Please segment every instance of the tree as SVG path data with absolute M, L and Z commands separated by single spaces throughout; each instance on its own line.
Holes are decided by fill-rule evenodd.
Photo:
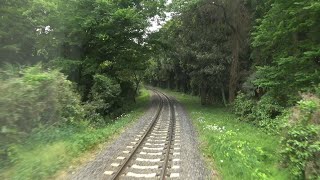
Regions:
M 34 30 L 34 27 L 28 18 L 23 14 L 28 7 L 30 6 L 30 2 L 25 0 L 19 1 L 21 0 L 15 0 L 11 1 L 7 0 L 1 0 L 0 15 L 1 19 L 0 24 L 0 62 L 15 62 L 13 63 L 21 62 L 25 62 L 29 61 L 32 56 L 33 52 L 32 45 L 34 42 L 34 38 L 33 34 Z
M 240 63 L 240 59 L 241 53 L 245 53 L 248 49 L 248 35 L 250 27 L 250 16 L 248 8 L 244 5 L 246 1 L 242 0 L 237 0 L 229 1 L 231 0 L 226 0 L 216 3 L 217 2 L 212 2 L 214 5 L 222 9 L 224 18 L 223 20 L 231 30 L 232 32 L 230 37 L 232 53 L 232 60 L 230 69 L 229 92 L 229 102 L 232 103 L 236 97 L 236 93 L 238 90 L 239 81 Z
M 119 0 L 115 1 L 101 0 L 94 1 L 88 0 L 71 1 L 55 0 L 10 1 L 4 0 L 4 2 L 0 9 L 2 20 L 0 23 L 0 55 L 1 61 L 22 63 L 23 64 L 32 63 L 40 61 L 51 62 L 45 66 L 49 67 L 60 68 L 64 73 L 68 75 L 68 79 L 76 83 L 84 101 L 92 101 L 93 85 L 97 86 L 95 75 L 102 75 L 116 83 L 121 87 L 121 92 L 117 95 L 118 101 L 134 101 L 136 95 L 140 84 L 142 74 L 146 67 L 146 61 L 149 54 L 148 48 L 145 44 L 145 38 L 146 30 L 149 25 L 149 19 L 157 14 L 161 14 L 165 2 L 156 0 L 152 1 L 138 0 L 123 1 Z
M 222 1 L 203 0 L 199 1 L 187 1 L 184 3 L 177 1 L 172 4 L 172 9 L 178 10 L 172 21 L 168 22 L 160 32 L 162 38 L 158 38 L 161 44 L 165 44 L 165 54 L 160 58 L 168 60 L 165 63 L 173 65 L 168 70 L 169 80 L 173 73 L 177 73 L 174 79 L 182 79 L 184 83 L 187 87 L 191 87 L 191 91 L 200 93 L 202 104 L 209 104 L 215 101 L 214 99 L 219 99 L 225 102 L 226 96 L 226 89 L 229 89 L 229 101 L 232 102 L 238 89 L 239 83 L 241 61 L 245 61 L 248 54 L 248 34 L 250 25 L 249 12 L 248 7 L 246 7 L 245 1 L 240 0 L 235 2 L 226 0 Z
M 253 33 L 253 40 L 252 44 L 257 52 L 255 62 L 257 66 L 257 78 L 254 83 L 258 86 L 268 90 L 271 95 L 279 102 L 283 105 L 292 105 L 299 97 L 298 91 L 306 91 L 320 82 L 318 68 L 319 70 L 320 44 L 320 36 L 317 32 L 320 26 L 317 21 L 320 16 L 320 4 L 316 1 L 295 1 L 291 2 L 279 1 L 273 1 L 271 8 L 262 19 L 259 20 L 259 24 Z M 280 12 L 283 15 L 279 16 Z

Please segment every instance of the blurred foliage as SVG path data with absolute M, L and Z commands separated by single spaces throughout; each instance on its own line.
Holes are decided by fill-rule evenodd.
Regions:
M 22 142 L 34 129 L 45 126 L 64 124 L 75 124 L 84 119 L 84 110 L 80 102 L 80 97 L 74 90 L 71 82 L 67 80 L 63 74 L 55 70 L 47 70 L 43 69 L 41 64 L 38 65 L 30 67 L 18 67 L 7 65 L 7 68 L 0 69 L 0 120 L 1 132 L 0 137 L 2 142 L 1 147 L 2 156 L 6 156 L 11 152 L 7 152 L 10 148 L 10 144 Z
M 221 0 L 216 1 L 208 0 L 197 0 L 179 1 L 181 0 L 172 2 L 169 8 L 172 12 L 173 18 L 163 26 L 160 31 L 151 35 L 150 39 L 157 44 L 153 47 L 154 55 L 149 61 L 149 65 L 146 74 L 146 80 L 156 86 L 167 87 L 171 89 L 176 89 L 180 91 L 192 93 L 201 97 L 201 103 L 204 105 L 218 103 L 227 103 L 227 97 L 231 103 L 238 88 L 238 81 L 243 77 L 238 68 L 247 66 L 249 57 L 248 48 L 248 33 L 250 21 L 249 14 L 253 7 L 246 6 L 247 0 L 235 0 L 237 1 Z
M 259 101 L 252 99 L 247 95 L 243 93 L 239 93 L 233 105 L 233 109 L 235 114 L 238 115 L 239 119 L 242 121 L 249 122 L 257 126 L 262 128 L 267 132 L 274 133 L 278 133 L 279 131 L 280 125 L 284 122 L 280 120 L 279 121 L 278 117 L 284 110 L 285 109 L 275 102 L 273 100 L 270 96 L 263 96 Z
M 285 168 L 279 168 L 279 162 L 282 158 L 279 152 L 281 134 L 269 134 L 262 131 L 257 127 L 247 123 L 238 120 L 236 115 L 230 112 L 230 108 L 215 105 L 211 106 L 201 106 L 200 101 L 198 97 L 176 92 L 165 90 L 165 92 L 173 96 L 179 100 L 189 112 L 193 122 L 199 133 L 199 137 L 201 141 L 200 147 L 205 157 L 210 163 L 209 163 L 214 170 L 213 177 L 222 178 L 226 180 L 244 179 L 279 180 L 283 180 L 292 179 L 291 173 Z
M 108 141 L 121 132 L 127 125 L 140 117 L 144 111 L 149 101 L 149 93 L 146 89 L 141 89 L 140 94 L 137 98 L 137 103 L 130 107 L 132 111 L 117 117 L 117 121 L 109 121 L 108 124 L 100 124 L 97 126 L 93 123 L 89 121 L 80 121 L 74 124 L 68 123 L 64 123 L 54 126 L 40 127 L 35 129 L 26 137 L 22 143 L 10 144 L 10 157 L 11 165 L 0 169 L 0 179 L 41 179 L 56 178 L 52 176 L 58 171 L 66 167 L 74 166 L 74 160 L 88 150 L 93 150 L 97 145 Z
M 33 52 L 32 45 L 34 43 L 34 39 L 32 35 L 33 28 L 30 21 L 28 19 L 23 13 L 24 13 L 25 8 L 29 8 L 30 4 L 29 0 L 1 0 L 0 15 L 1 19 L 0 24 L 0 62 L 21 62 L 26 59 L 30 58 Z
M 282 163 L 286 166 L 288 166 L 297 179 L 318 179 L 320 176 L 320 109 L 320 97 L 310 94 L 303 94 L 301 99 L 296 106 L 292 108 L 289 115 L 285 117 L 288 122 L 284 129 L 284 137 L 282 143 L 283 148 L 282 153 L 284 158 Z M 320 90 L 320 87 L 316 88 Z
M 111 119 L 123 113 L 134 102 L 140 86 L 143 72 L 146 67 L 146 60 L 150 53 L 145 37 L 150 18 L 162 13 L 165 1 L 133 0 L 128 1 L 88 0 L 71 1 L 57 0 L 33 0 L 29 1 L 9 0 L 1 0 L 0 15 L 0 84 L 0 98 L 1 140 L 5 142 L 1 147 L 1 154 L 5 159 L 11 152 L 11 147 L 22 142 L 29 134 L 38 129 L 45 129 L 53 125 L 70 124 L 76 125 L 84 119 L 95 125 L 103 125 L 110 123 Z
M 235 111 L 240 117 L 240 119 L 251 122 L 262 127 L 271 127 L 276 133 L 283 122 L 281 115 L 286 116 L 288 109 L 296 104 L 301 98 L 300 93 L 316 93 L 314 86 L 320 82 L 319 67 L 319 53 L 320 37 L 318 33 L 314 33 L 319 29 L 319 23 L 316 23 L 320 16 L 319 9 L 319 2 L 315 1 L 289 1 L 291 2 L 269 0 L 266 4 L 258 3 L 255 16 L 256 22 L 252 32 L 252 39 L 251 43 L 252 47 L 251 57 L 253 60 L 252 73 L 242 85 L 242 93 L 239 94 L 235 104 Z M 284 12 L 284 16 L 278 16 Z
M 94 84 L 92 88 L 91 93 L 93 101 L 91 103 L 95 106 L 97 107 L 93 108 L 100 114 L 104 115 L 112 114 L 115 107 L 122 107 L 122 103 L 123 103 L 121 99 L 119 99 L 119 95 L 121 91 L 120 84 L 119 84 L 115 81 L 109 78 L 102 75 L 95 75 L 94 78 Z
M 310 159 L 320 159 L 315 151 L 318 147 L 318 141 L 314 140 L 319 138 L 318 131 L 318 113 L 319 109 L 318 100 L 309 101 L 305 94 L 313 96 L 319 92 L 319 88 L 315 88 L 320 82 L 319 68 L 320 64 L 320 38 L 319 34 L 320 4 L 317 0 L 303 0 L 283 1 L 269 0 L 265 1 L 249 0 L 237 1 L 221 0 L 194 0 L 184 1 L 176 0 L 168 8 L 173 11 L 173 18 L 158 32 L 149 37 L 158 44 L 153 48 L 157 53 L 150 59 L 146 73 L 146 80 L 152 84 L 157 86 L 170 88 L 200 96 L 202 105 L 225 102 L 227 96 L 232 103 L 234 91 L 241 90 L 233 104 L 234 113 L 238 115 L 239 120 L 250 123 L 262 129 L 270 134 L 281 134 L 285 130 L 284 137 L 287 144 L 288 151 L 282 154 L 286 165 L 291 168 L 292 172 L 297 178 L 312 179 L 318 177 L 319 163 Z M 287 125 L 287 120 L 296 115 L 290 111 L 293 107 L 299 111 L 296 125 Z M 309 123 L 303 123 L 307 118 Z
M 267 89 L 272 97 L 276 101 L 284 106 L 291 106 L 295 104 L 299 98 L 299 91 L 305 92 L 311 89 L 313 85 L 320 83 L 319 65 L 320 50 L 319 52 L 320 42 L 320 37 L 318 31 L 320 27 L 318 20 L 320 17 L 320 6 L 318 1 L 314 0 L 296 0 L 292 1 L 272 1 L 272 6 L 261 19 L 257 19 L 258 22 L 252 34 L 253 38 L 252 45 L 254 49 L 254 60 L 257 67 L 257 74 L 258 78 L 253 82 L 256 86 Z M 279 16 L 280 13 L 284 15 Z
M 114 118 L 119 116 L 134 102 L 143 78 L 151 84 L 194 94 L 200 96 L 202 106 L 222 102 L 227 106 L 227 98 L 234 103 L 234 111 L 241 121 L 248 122 L 272 134 L 279 134 L 283 131 L 283 164 L 290 169 L 297 178 L 314 179 L 319 176 L 319 162 L 312 159 L 319 159 L 319 116 L 320 76 L 319 72 L 320 60 L 320 38 L 319 34 L 320 4 L 317 0 L 266 1 L 252 0 L 175 0 L 166 9 L 172 11 L 172 18 L 158 32 L 150 34 L 148 30 L 152 19 L 164 18 L 165 0 L 98 0 L 94 1 L 90 0 L 1 0 L 0 13 L 0 111 L 1 143 L 1 160 L 16 162 L 19 157 L 17 147 L 28 136 L 35 137 L 39 130 L 48 129 L 54 138 L 58 133 L 53 132 L 56 126 L 70 126 L 70 128 L 81 128 L 87 125 L 93 129 L 112 122 Z M 76 135 L 76 144 L 70 145 L 74 152 L 82 152 L 101 140 L 103 133 Z M 65 152 L 64 145 L 57 144 L 52 146 L 52 151 Z M 267 175 L 255 170 L 255 177 L 264 179 Z M 232 149 L 242 141 L 224 147 Z M 248 151 L 256 153 L 260 152 L 249 148 Z M 234 102 L 237 90 L 241 90 Z M 222 145 L 228 139 L 222 139 Z M 36 163 L 29 167 L 36 168 Z M 53 171 L 57 170 L 53 164 Z
M 24 65 L 41 61 L 47 67 L 61 70 L 67 76 L 69 80 L 76 83 L 77 89 L 81 95 L 81 100 L 90 103 L 96 95 L 92 95 L 93 90 L 95 83 L 96 75 L 102 75 L 113 80 L 120 85 L 120 93 L 117 94 L 117 100 L 124 99 L 129 102 L 134 102 L 142 79 L 142 74 L 146 67 L 146 60 L 150 54 L 149 48 L 145 36 L 147 33 L 147 29 L 150 24 L 150 19 L 159 14 L 163 14 L 164 5 L 165 1 L 147 1 L 143 0 L 117 1 L 113 1 L 101 0 L 97 1 L 85 0 L 75 1 L 53 0 L 11 1 L 5 0 L 1 1 L 0 14 L 1 19 L 0 26 L 0 62 L 17 63 Z M 110 109 L 121 112 L 122 107 L 111 102 Z

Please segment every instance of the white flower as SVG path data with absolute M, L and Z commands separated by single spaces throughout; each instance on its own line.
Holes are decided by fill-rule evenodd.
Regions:
M 46 26 L 44 30 L 45 30 L 45 34 L 47 34 L 51 31 L 52 31 L 51 27 L 49 25 L 47 26 Z

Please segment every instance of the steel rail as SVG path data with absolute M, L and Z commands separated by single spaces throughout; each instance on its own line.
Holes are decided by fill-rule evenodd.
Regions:
M 154 118 L 152 122 L 149 126 L 147 130 L 143 135 L 142 137 L 133 150 L 130 154 L 128 158 L 127 157 L 124 163 L 123 162 L 119 169 L 115 172 L 111 178 L 111 180 L 114 180 L 119 179 L 119 178 L 123 171 L 135 154 L 136 152 L 142 144 L 148 135 L 152 130 L 152 129 L 155 125 L 160 116 L 160 114 L 163 108 L 163 99 L 158 92 L 157 92 L 153 90 L 160 98 L 161 99 L 158 110 L 155 117 Z
M 175 116 L 175 111 L 174 106 L 170 98 L 165 94 L 161 92 L 160 93 L 164 96 L 165 96 L 169 103 L 170 110 L 171 114 L 170 119 L 170 123 L 169 128 L 170 126 L 169 134 L 168 143 L 166 152 L 164 160 L 164 164 L 161 171 L 160 175 L 160 179 L 162 180 L 166 179 L 168 166 L 170 153 L 172 143 L 173 139 L 173 135 L 175 123 L 176 123 Z

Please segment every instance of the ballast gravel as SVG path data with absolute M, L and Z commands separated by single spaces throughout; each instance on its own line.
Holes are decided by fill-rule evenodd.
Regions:
M 108 179 L 105 173 L 109 173 L 110 166 L 117 158 L 122 156 L 124 152 L 123 151 L 132 141 L 132 137 L 137 136 L 146 125 L 149 124 L 154 117 L 156 113 L 160 99 L 156 94 L 152 94 L 151 101 L 148 109 L 144 115 L 139 120 L 128 127 L 120 137 L 113 142 L 106 145 L 106 146 L 102 151 L 97 154 L 95 158 L 73 172 L 70 172 L 67 179 L 80 180 L 93 180 Z M 172 173 L 169 179 L 178 179 L 189 180 L 200 179 L 198 180 L 212 179 L 210 170 L 206 168 L 206 165 L 200 152 L 197 140 L 197 134 L 188 115 L 180 103 L 174 100 L 173 99 L 176 115 L 176 121 L 180 126 L 180 152 L 179 169 L 178 173 Z M 164 108 L 163 110 L 164 114 L 166 112 Z
M 208 169 L 203 157 L 200 151 L 198 139 L 198 134 L 193 126 L 188 114 L 183 107 L 179 102 L 175 101 L 176 120 L 180 122 L 181 130 L 181 166 L 180 179 L 197 180 L 202 180 L 215 179 L 215 177 L 211 177 L 211 170 Z

